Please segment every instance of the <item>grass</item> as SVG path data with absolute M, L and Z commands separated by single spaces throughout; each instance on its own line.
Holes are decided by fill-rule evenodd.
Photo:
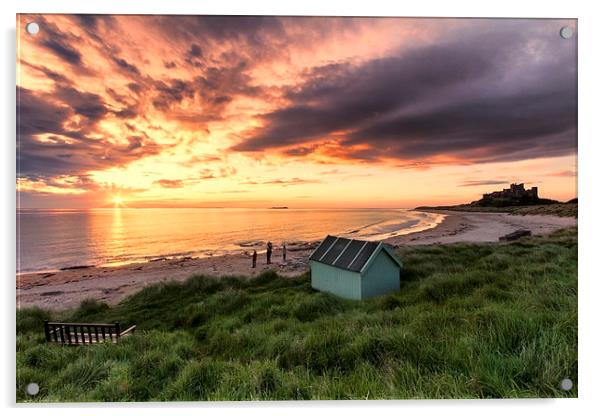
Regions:
M 89 300 L 75 310 L 51 312 L 36 308 L 17 310 L 17 402 L 96 401 L 235 400 L 461 398 L 577 397 L 577 229 L 568 229 L 546 237 L 533 237 L 506 244 L 458 244 L 446 246 L 406 247 L 398 251 L 404 263 L 401 292 L 362 301 L 346 300 L 312 290 L 309 275 L 285 279 L 270 271 L 255 279 L 195 276 L 182 283 L 170 282 L 148 287 L 113 307 Z M 46 319 L 111 322 L 118 319 L 124 326 L 135 323 L 138 331 L 118 344 L 77 347 L 44 344 L 42 321 Z M 32 398 L 24 390 L 30 381 L 40 384 L 40 393 Z M 567 393 L 559 389 L 560 380 L 569 377 L 576 386 Z
M 512 215 L 550 215 L 564 217 L 578 217 L 578 203 L 553 203 L 555 204 L 516 206 L 497 207 L 491 206 L 478 206 L 466 204 L 451 206 L 427 207 L 418 207 L 417 210 L 445 210 L 467 212 L 496 212 L 509 213 Z

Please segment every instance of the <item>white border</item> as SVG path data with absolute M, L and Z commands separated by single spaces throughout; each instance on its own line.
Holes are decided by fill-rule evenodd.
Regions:
M 5 1 L 1 3 L 4 54 L 0 70 L 2 74 L 2 123 L 4 134 L 1 140 L 3 160 L 1 174 L 2 211 L 0 229 L 3 235 L 0 254 L 3 267 L 2 280 L 4 286 L 2 348 L 1 404 L 12 408 L 9 412 L 56 413 L 70 415 L 106 413 L 106 405 L 52 405 L 41 408 L 18 406 L 15 410 L 14 330 L 15 290 L 14 286 L 15 250 L 15 13 L 20 12 L 63 13 L 193 14 L 341 15 L 461 17 L 558 17 L 579 19 L 579 186 L 580 193 L 579 268 L 579 399 L 565 400 L 444 401 L 344 402 L 225 403 L 136 404 L 123 408 L 111 405 L 111 414 L 130 414 L 132 410 L 155 415 L 176 411 L 184 413 L 243 412 L 247 415 L 260 414 L 304 414 L 308 412 L 331 413 L 342 407 L 346 413 L 362 415 L 373 408 L 380 413 L 421 412 L 454 415 L 526 413 L 566 414 L 571 413 L 588 414 L 600 407 L 599 377 L 601 373 L 600 299 L 602 274 L 596 261 L 599 249 L 601 194 L 597 181 L 602 175 L 599 168 L 601 131 L 600 122 L 600 75 L 602 71 L 600 48 L 602 37 L 602 16 L 595 2 L 556 1 L 528 2 L 524 0 L 508 0 L 493 2 L 471 0 L 395 2 L 390 0 L 344 1 L 305 0 L 294 2 L 267 0 L 205 2 L 198 4 L 185 0 L 151 0 L 126 2 L 117 0 L 89 1 L 49 0 L 23 0 L 9 4 Z

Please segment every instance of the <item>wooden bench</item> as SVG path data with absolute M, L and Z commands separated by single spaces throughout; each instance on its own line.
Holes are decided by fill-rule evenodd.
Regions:
M 121 337 L 127 336 L 135 331 L 136 326 L 134 325 L 122 332 L 118 321 L 113 324 L 97 323 L 68 323 L 44 321 L 44 330 L 47 343 L 59 343 L 65 345 L 87 345 L 98 344 L 108 342 L 113 343 L 117 343 Z

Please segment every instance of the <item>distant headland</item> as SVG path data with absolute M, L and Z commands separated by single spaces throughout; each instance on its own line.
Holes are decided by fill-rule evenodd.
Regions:
M 463 211 L 492 212 L 506 212 L 523 215 L 530 214 L 551 215 L 573 217 L 577 217 L 577 197 L 566 202 L 562 202 L 546 198 L 540 198 L 538 186 L 530 189 L 526 189 L 523 183 L 512 183 L 509 188 L 505 188 L 501 190 L 483 194 L 481 199 L 469 203 L 449 206 L 421 206 L 414 209 L 420 210 L 440 210 Z

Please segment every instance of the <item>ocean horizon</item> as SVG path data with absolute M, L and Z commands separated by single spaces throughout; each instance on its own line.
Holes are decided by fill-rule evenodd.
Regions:
M 278 248 L 285 242 L 291 249 L 296 245 L 318 241 L 328 234 L 375 241 L 432 228 L 442 221 L 443 215 L 416 211 L 405 208 L 290 208 L 283 209 L 261 208 L 123 208 L 72 209 L 18 209 L 17 214 L 17 273 L 52 271 L 75 266 L 111 266 L 148 261 L 159 258 L 200 257 L 239 253 L 255 249 L 261 252 L 269 240 Z

